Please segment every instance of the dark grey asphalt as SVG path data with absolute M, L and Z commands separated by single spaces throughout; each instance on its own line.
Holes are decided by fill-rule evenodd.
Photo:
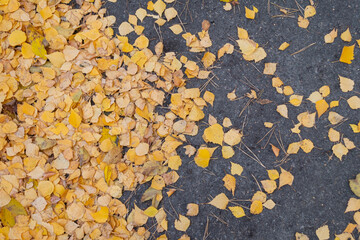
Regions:
M 346 44 L 338 37 L 333 44 L 324 44 L 323 37 L 334 28 L 339 29 L 339 34 L 349 27 L 354 39 L 359 39 L 360 2 L 351 0 L 317 1 L 317 14 L 311 18 L 308 29 L 300 29 L 295 18 L 271 18 L 267 11 L 267 0 L 249 1 L 240 1 L 240 7 L 234 11 L 226 12 L 222 9 L 223 3 L 217 0 L 189 0 L 189 12 L 184 11 L 181 16 L 188 32 L 195 33 L 201 31 L 201 22 L 205 19 L 211 21 L 210 36 L 214 45 L 208 50 L 214 53 L 232 38 L 237 39 L 237 26 L 247 29 L 251 38 L 265 48 L 268 55 L 266 59 L 254 65 L 262 71 L 264 62 L 278 62 L 277 75 L 298 94 L 308 97 L 310 93 L 325 85 L 329 85 L 332 93 L 325 100 L 340 100 L 340 106 L 334 110 L 350 120 L 336 129 L 360 146 L 360 134 L 353 134 L 348 124 L 360 121 L 359 111 L 351 110 L 343 98 L 348 98 L 355 93 L 341 93 L 338 82 L 338 74 L 355 80 L 355 91 L 360 91 L 358 72 L 360 55 L 358 45 L 355 50 L 355 59 L 351 65 L 335 62 L 339 59 L 342 47 Z M 335 157 L 329 160 L 332 145 L 327 137 L 328 125 L 326 113 L 316 123 L 316 128 L 302 129 L 301 136 L 312 140 L 316 147 L 310 154 L 299 153 L 293 156 L 282 167 L 291 171 L 295 177 L 294 184 L 275 191 L 270 197 L 278 204 L 273 210 L 265 210 L 261 215 L 235 219 L 229 211 L 222 211 L 208 205 L 200 205 L 200 215 L 191 218 L 191 225 L 187 232 L 191 239 L 202 239 L 207 221 L 209 218 L 209 235 L 207 239 L 295 239 L 294 232 L 303 232 L 312 239 L 316 239 L 315 230 L 325 223 L 329 225 L 331 237 L 342 232 L 348 223 L 352 221 L 352 213 L 344 214 L 348 199 L 353 196 L 348 185 L 348 179 L 353 178 L 360 170 L 359 149 L 352 150 L 341 162 Z M 259 157 L 269 169 L 274 167 L 276 159 L 269 148 L 263 149 L 255 143 L 268 131 L 262 126 L 265 121 L 278 122 L 278 127 L 285 145 L 299 140 L 298 136 L 291 133 L 290 129 L 298 114 L 307 110 L 315 112 L 315 105 L 305 100 L 300 107 L 289 106 L 289 120 L 282 118 L 275 110 L 277 105 L 287 102 L 288 98 L 278 94 L 271 86 L 271 77 L 262 75 L 251 65 L 242 59 L 238 52 L 224 57 L 216 63 L 219 89 L 209 85 L 207 89 L 216 95 L 214 106 L 207 109 L 206 113 L 215 116 L 221 123 L 224 117 L 229 117 L 236 128 L 242 128 L 246 115 L 245 136 L 244 141 Z M 192 159 L 185 156 L 183 149 L 179 148 L 183 161 L 179 171 L 180 178 L 176 185 L 186 191 L 178 191 L 168 199 L 165 194 L 162 204 L 172 215 L 168 214 L 169 230 L 166 234 L 169 239 L 177 239 L 183 234 L 174 229 L 174 213 L 169 201 L 179 214 L 186 214 L 186 204 L 192 202 L 201 204 L 208 202 L 209 198 L 223 192 L 231 197 L 230 193 L 223 187 L 222 177 L 230 172 L 230 160 L 239 163 L 244 167 L 243 178 L 237 178 L 237 188 L 235 192 L 235 199 L 248 199 L 258 190 L 252 174 L 259 180 L 267 179 L 266 170 L 238 150 L 233 158 L 229 160 L 223 160 L 218 150 L 214 156 L 219 158 L 212 161 L 207 169 L 216 175 L 211 175 L 196 166 Z M 231 102 L 226 98 L 226 94 L 236 88 L 236 95 L 241 96 L 250 91 L 249 87 L 242 82 L 246 77 L 259 89 L 264 89 L 263 97 L 274 102 L 267 105 L 252 104 L 239 119 L 238 116 L 247 99 Z M 161 28 L 165 51 L 171 51 L 188 56 L 194 60 L 201 58 L 203 54 L 190 54 L 182 38 L 173 34 L 167 27 L 179 21 L 176 19 Z M 118 0 L 117 3 L 106 3 L 109 14 L 117 16 L 116 27 L 140 6 L 146 8 L 146 1 Z M 148 18 L 144 21 L 145 33 L 152 40 L 152 46 L 159 40 L 154 28 L 152 19 Z M 254 4 L 260 11 L 255 20 L 245 19 L 244 7 Z M 144 210 L 150 203 L 140 204 L 140 196 L 149 185 L 143 185 L 133 199 Z M 271 2 L 287 7 L 296 8 L 295 1 L 272 0 Z M 205 80 L 188 80 L 188 87 L 200 87 Z M 189 140 L 193 146 L 199 147 L 203 142 L 200 135 Z M 179 13 L 183 11 L 185 0 L 177 0 L 175 6 Z M 277 50 L 283 41 L 290 42 L 290 47 L 284 52 Z M 294 56 L 289 55 L 312 43 L 317 43 L 307 50 Z M 309 4 L 308 0 L 298 0 L 299 4 L 304 7 Z M 271 15 L 279 14 L 275 7 L 271 5 Z M 227 224 L 218 221 L 212 214 L 216 215 L 225 220 Z M 270 142 L 276 145 L 276 139 L 272 138 Z M 200 134 L 206 125 L 201 124 Z

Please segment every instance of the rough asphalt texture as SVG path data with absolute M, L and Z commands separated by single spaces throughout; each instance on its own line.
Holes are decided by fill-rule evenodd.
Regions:
M 331 93 L 327 101 L 340 100 L 340 106 L 333 110 L 350 120 L 336 129 L 360 146 L 360 135 L 352 133 L 348 123 L 356 123 L 360 120 L 359 111 L 350 109 L 345 100 L 357 93 L 342 93 L 339 87 L 338 74 L 355 80 L 355 90 L 359 95 L 360 87 L 358 74 L 359 68 L 359 47 L 355 48 L 355 59 L 351 65 L 337 62 L 345 43 L 338 37 L 333 44 L 324 44 L 323 36 L 336 27 L 339 31 L 339 35 L 349 27 L 354 39 L 359 39 L 360 1 L 345 0 L 317 1 L 317 14 L 311 18 L 308 29 L 299 29 L 296 18 L 271 18 L 267 10 L 267 0 L 249 1 L 240 1 L 240 5 L 228 13 L 221 8 L 225 5 L 217 0 L 189 0 L 188 5 L 189 11 L 184 10 L 186 0 L 177 0 L 174 6 L 178 11 L 187 31 L 194 33 L 201 31 L 201 22 L 205 19 L 211 21 L 210 36 L 214 45 L 208 50 L 214 53 L 227 42 L 235 44 L 231 39 L 237 39 L 237 26 L 247 29 L 250 37 L 266 50 L 268 57 L 254 66 L 243 60 L 238 52 L 223 57 L 214 70 L 219 88 L 210 85 L 206 88 L 217 96 L 213 107 L 206 108 L 205 112 L 214 116 L 221 123 L 224 117 L 230 117 L 235 128 L 242 128 L 244 123 L 244 142 L 262 161 L 268 169 L 272 169 L 283 154 L 277 160 L 269 146 L 261 150 L 264 143 L 256 144 L 268 130 L 263 125 L 264 121 L 276 122 L 286 149 L 289 143 L 300 140 L 298 136 L 290 132 L 298 114 L 307 110 L 314 113 L 315 105 L 305 99 L 314 91 L 325 85 L 331 86 Z M 169 239 L 178 239 L 183 233 L 176 230 L 173 224 L 177 213 L 185 215 L 187 203 L 200 203 L 200 214 L 195 217 L 190 217 L 191 225 L 186 233 L 193 239 L 203 239 L 207 218 L 209 224 L 208 239 L 294 239 L 295 232 L 305 233 L 312 239 L 316 239 L 315 230 L 324 224 L 329 224 L 331 240 L 335 233 L 340 234 L 352 220 L 353 213 L 344 214 L 348 199 L 354 196 L 348 186 L 348 181 L 360 172 L 359 149 L 352 150 L 341 162 L 335 156 L 330 160 L 332 143 L 327 138 L 329 124 L 326 113 L 316 123 L 316 128 L 307 129 L 302 128 L 301 137 L 311 139 L 316 147 L 310 154 L 305 154 L 300 150 L 297 155 L 292 155 L 283 168 L 292 172 L 295 178 L 293 185 L 284 187 L 269 196 L 278 205 L 272 210 L 265 210 L 260 215 L 254 216 L 247 211 L 248 216 L 237 220 L 229 211 L 219 210 L 204 203 L 223 191 L 231 199 L 231 193 L 224 188 L 222 179 L 226 173 L 230 173 L 230 161 L 237 162 L 244 167 L 243 177 L 237 177 L 237 183 L 234 199 L 249 199 L 258 189 L 253 177 L 259 180 L 267 179 L 267 174 L 265 169 L 237 149 L 234 157 L 228 160 L 222 159 L 220 151 L 216 151 L 214 157 L 206 171 L 196 166 L 192 158 L 185 157 L 183 148 L 178 148 L 184 164 L 179 169 L 180 180 L 175 185 L 185 191 L 178 191 L 169 198 L 164 193 L 163 206 L 168 211 L 169 229 L 166 233 Z M 296 94 L 305 95 L 301 107 L 289 106 L 289 119 L 282 118 L 275 110 L 277 105 L 286 103 L 288 98 L 277 93 L 271 86 L 271 77 L 260 74 L 254 67 L 263 72 L 264 62 L 278 62 L 276 74 L 288 85 L 292 86 Z M 160 28 L 166 52 L 171 51 L 188 56 L 193 60 L 201 59 L 202 54 L 190 54 L 181 36 L 174 35 L 167 27 L 180 21 L 176 19 Z M 146 1 L 119 0 L 115 3 L 106 2 L 108 13 L 117 17 L 116 28 L 140 7 L 146 8 Z M 246 98 L 231 102 L 225 96 L 235 88 L 238 97 L 250 91 L 250 87 L 243 83 L 246 77 L 257 88 L 264 91 L 262 97 L 274 102 L 266 105 L 254 103 L 238 118 L 239 114 L 247 102 Z M 159 41 L 152 19 L 146 18 L 143 24 L 146 36 L 152 40 L 152 46 Z M 139 188 L 132 200 L 144 210 L 150 203 L 140 203 L 141 194 L 149 187 L 145 184 Z M 259 10 L 255 20 L 245 19 L 244 6 L 251 7 L 253 3 Z M 201 136 L 206 124 L 202 123 L 197 137 L 188 138 L 190 143 L 197 148 L 204 143 Z M 291 8 L 297 8 L 295 1 L 270 0 L 272 3 Z M 191 79 L 187 82 L 187 87 L 200 87 L 206 80 Z M 312 43 L 317 43 L 305 51 L 291 57 L 290 54 Z M 290 47 L 284 51 L 279 51 L 278 47 L 285 41 L 290 42 Z M 271 15 L 281 14 L 275 6 L 271 4 Z M 308 0 L 297 1 L 303 7 L 309 4 Z M 269 142 L 279 146 L 273 136 Z M 227 223 L 219 221 L 211 215 L 216 215 Z M 133 32 L 129 39 L 136 39 Z M 130 195 L 126 193 L 122 199 L 126 199 Z M 248 206 L 246 202 L 238 202 Z M 159 236 L 156 232 L 153 237 Z

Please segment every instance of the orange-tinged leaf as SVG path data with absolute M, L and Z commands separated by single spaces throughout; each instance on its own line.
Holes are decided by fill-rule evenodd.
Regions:
M 354 53 L 355 43 L 354 45 L 348 46 L 344 46 L 340 57 L 339 61 L 344 63 L 351 64 L 354 59 Z
M 236 180 L 234 176 L 227 174 L 226 174 L 222 180 L 224 181 L 224 186 L 225 186 L 227 190 L 231 191 L 234 196 L 235 187 L 236 189 Z
M 314 16 L 316 14 L 316 10 L 314 6 L 310 5 L 309 5 L 305 7 L 304 13 L 304 17 L 307 18 Z
M 318 114 L 318 118 L 320 118 L 322 114 L 323 114 L 328 110 L 329 106 L 329 104 L 323 99 L 322 99 L 316 102 L 316 109 Z

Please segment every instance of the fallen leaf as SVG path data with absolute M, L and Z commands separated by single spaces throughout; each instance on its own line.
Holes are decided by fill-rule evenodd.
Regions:
M 341 143 L 337 143 L 339 144 L 335 144 L 332 148 L 332 150 L 336 157 L 338 157 L 341 161 L 343 156 L 347 155 L 348 151 L 348 149 Z
M 186 215 L 189 216 L 197 216 L 199 212 L 199 205 L 194 203 L 190 203 L 188 204 L 187 205 L 187 211 Z
M 222 145 L 224 138 L 224 134 L 223 127 L 219 124 L 215 124 L 205 129 L 204 132 L 203 136 L 202 136 L 205 142 L 209 142 L 217 144 Z
M 346 42 L 351 42 L 352 38 L 349 28 L 347 28 L 340 36 L 341 39 Z
M 303 18 L 303 17 L 299 15 L 298 18 L 298 26 L 305 29 L 307 28 L 309 24 L 309 20 L 305 18 Z
M 349 185 L 352 191 L 356 196 L 360 197 L 360 174 L 357 174 L 355 179 L 350 179 L 349 181 Z
M 245 216 L 245 213 L 243 208 L 239 206 L 235 206 L 233 207 L 228 207 L 229 209 L 236 218 L 240 218 Z
M 224 209 L 222 210 L 226 209 L 226 208 L 228 204 L 229 200 L 225 194 L 224 193 L 220 193 L 220 194 L 216 196 L 213 200 L 208 203 L 209 204 L 219 209 Z
M 335 112 L 329 112 L 329 114 L 328 118 L 329 122 L 333 125 L 340 123 L 344 118 L 344 117 L 339 114 Z
M 333 43 L 338 34 L 337 33 L 337 29 L 333 29 L 332 31 L 324 36 L 324 39 L 325 43 Z
M 289 185 L 291 186 L 293 182 L 294 178 L 294 177 L 291 173 L 287 171 L 282 168 L 279 169 L 281 169 L 281 173 L 279 179 L 279 188 L 280 188 L 285 185 Z
M 286 42 L 284 42 L 279 46 L 279 50 L 283 51 L 290 46 L 290 44 Z
M 304 13 L 304 17 L 307 18 L 312 17 L 316 14 L 316 10 L 314 6 L 309 5 L 305 7 Z
M 105 223 L 108 219 L 109 215 L 109 211 L 108 207 L 106 207 L 102 206 L 97 212 L 91 213 L 91 215 L 97 223 Z
M 268 200 L 264 203 L 263 204 L 264 207 L 270 210 L 274 208 L 276 205 L 274 201 L 270 199 Z
M 243 167 L 240 165 L 236 163 L 230 162 L 231 164 L 231 174 L 233 175 L 237 175 L 241 176 L 241 175 L 243 171 Z
M 347 100 L 347 102 L 348 104 L 351 109 L 359 109 L 360 107 L 360 98 L 357 96 L 353 96 L 351 97 Z
M 344 92 L 348 92 L 353 90 L 354 86 L 354 81 L 348 78 L 344 77 L 343 77 L 339 75 L 340 85 L 341 90 Z
M 287 118 L 288 118 L 288 109 L 286 105 L 284 104 L 280 105 L 278 105 L 276 110 L 282 117 Z
M 309 240 L 309 237 L 306 235 L 305 234 L 296 232 L 295 236 L 296 240 Z
M 255 215 L 260 214 L 263 210 L 263 203 L 261 201 L 257 200 L 256 200 L 252 202 L 250 208 L 250 213 L 254 214 Z
M 350 198 L 348 202 L 347 207 L 345 211 L 345 213 L 353 211 L 358 211 L 360 208 L 360 199 L 352 198 Z
M 340 133 L 334 129 L 332 128 L 330 128 L 328 132 L 328 136 L 330 141 L 332 142 L 336 142 L 340 141 Z
M 344 63 L 351 64 L 354 59 L 354 52 L 355 44 L 350 46 L 345 46 L 343 47 L 341 55 L 339 61 Z
M 269 178 L 272 180 L 275 180 L 279 178 L 279 172 L 275 169 L 269 169 L 271 170 L 267 170 Z
M 272 180 L 262 180 L 261 182 L 262 186 L 267 193 L 269 194 L 273 193 L 276 189 L 277 187 L 276 181 Z
M 236 181 L 235 177 L 231 176 L 233 175 L 226 174 L 222 180 L 224 181 L 224 185 L 227 190 L 231 191 L 234 196 L 234 194 L 236 186 Z
M 323 113 L 324 114 L 328 109 L 329 107 L 329 104 L 323 99 L 316 102 L 316 108 L 318 116 L 319 119 Z
M 330 235 L 328 225 L 325 225 L 321 227 L 316 230 L 316 234 L 319 240 L 326 240 L 330 238 Z
M 276 70 L 277 63 L 265 63 L 265 67 L 263 73 L 263 74 L 270 75 L 274 75 L 274 74 Z

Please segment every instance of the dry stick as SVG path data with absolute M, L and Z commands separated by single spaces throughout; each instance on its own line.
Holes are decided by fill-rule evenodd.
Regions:
M 250 80 L 245 76 L 244 77 L 247 81 L 252 87 L 253 88 L 257 91 L 259 91 L 259 90 L 255 85 L 250 82 L 252 81 L 248 81 Z
M 285 154 L 286 152 L 286 151 L 282 142 L 282 141 L 279 140 L 276 134 L 275 133 L 275 137 L 280 147 Z
M 291 55 L 292 56 L 306 50 L 307 49 L 312 46 L 316 44 L 315 42 L 313 43 L 312 43 L 305 47 L 289 55 Z
M 273 15 L 272 18 L 282 17 L 293 18 L 297 18 L 293 15 Z
M 254 179 L 256 182 L 258 186 L 260 191 L 262 191 L 261 187 L 258 181 L 254 175 L 252 174 L 251 174 Z
M 209 235 L 208 231 L 209 225 L 209 218 L 207 215 L 207 221 L 204 233 L 203 238 L 203 240 L 207 240 L 206 239 Z
M 256 157 L 254 157 L 247 153 L 243 150 L 242 151 L 241 147 L 238 147 L 239 150 L 252 159 L 258 163 L 263 167 L 266 168 L 264 165 L 252 151 L 243 143 L 243 144 L 248 150 L 249 151 L 255 156 Z
M 250 104 L 253 100 L 254 99 L 249 99 L 247 103 L 246 103 L 244 107 L 240 113 L 238 117 L 240 117 L 242 114 Z
M 275 126 L 273 126 L 260 140 L 255 144 L 258 144 L 263 141 L 268 134 L 275 129 Z
M 273 134 L 274 134 L 275 130 L 275 128 L 271 133 L 266 143 L 262 148 L 263 149 L 267 148 L 266 147 L 269 143 Z
M 177 220 L 179 217 L 179 215 L 173 206 L 171 202 L 170 198 L 168 198 L 169 200 L 170 205 L 173 210 L 177 216 Z
M 217 220 L 228 226 L 228 223 L 224 220 L 217 216 L 213 213 L 211 211 L 211 214 L 209 216 L 215 217 Z

